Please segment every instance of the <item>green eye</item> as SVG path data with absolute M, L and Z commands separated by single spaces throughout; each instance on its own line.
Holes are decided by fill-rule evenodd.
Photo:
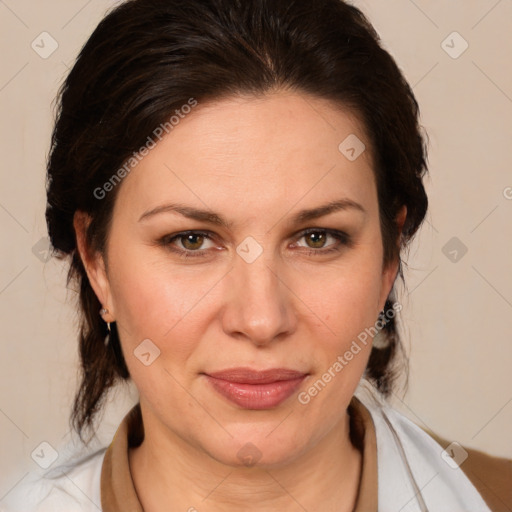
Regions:
M 341 246 L 346 246 L 350 245 L 350 237 L 345 233 L 333 230 L 321 229 L 310 229 L 300 234 L 298 240 L 304 238 L 308 248 L 313 249 L 307 253 L 314 255 L 315 253 L 320 255 L 334 251 L 339 251 Z M 327 245 L 326 249 L 326 242 L 330 237 L 334 239 L 338 242 L 336 243 Z
M 344 246 L 351 246 L 351 240 L 348 234 L 339 231 L 316 228 L 312 228 L 302 232 L 296 237 L 297 241 L 305 239 L 307 246 L 304 246 L 295 244 L 296 247 L 306 249 L 306 254 L 314 256 L 319 256 L 338 251 Z M 204 248 L 205 242 L 214 240 L 210 233 L 198 231 L 188 231 L 165 236 L 158 241 L 160 245 L 184 258 L 195 257 L 205 257 L 212 247 Z M 330 238 L 336 241 L 326 246 L 326 244 Z M 177 241 L 182 246 L 177 245 Z

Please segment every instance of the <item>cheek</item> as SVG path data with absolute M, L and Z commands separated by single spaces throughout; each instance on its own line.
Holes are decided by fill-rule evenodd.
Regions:
M 342 263 L 330 268 L 326 267 L 315 273 L 314 277 L 304 281 L 297 279 L 294 289 L 308 308 L 315 314 L 317 327 L 332 334 L 325 339 L 332 339 L 335 344 L 337 339 L 343 343 L 348 339 L 355 336 L 367 327 L 374 324 L 377 319 L 382 282 L 381 262 L 378 255 L 373 255 L 368 252 L 365 256 L 361 253 L 354 257 L 348 258 Z
M 178 383 L 183 381 L 184 374 L 187 370 L 187 364 L 197 348 L 199 341 L 203 336 L 202 325 L 190 322 L 187 313 L 193 306 L 193 301 L 197 300 L 194 293 L 190 293 L 188 285 L 179 279 L 167 280 L 158 272 L 158 279 L 150 267 L 134 269 L 128 276 L 123 270 L 123 265 L 119 265 L 113 278 L 113 293 L 116 298 L 116 313 L 119 332 L 124 356 L 129 372 L 140 393 L 157 408 L 166 406 L 169 396 L 180 397 L 182 391 Z
M 298 398 L 298 403 L 305 406 L 304 413 L 312 417 L 322 418 L 326 425 L 334 424 L 339 418 L 339 411 L 345 410 L 365 370 L 372 347 L 372 343 L 378 316 L 378 303 L 381 286 L 381 261 L 378 256 L 367 251 L 365 257 L 360 253 L 357 261 L 346 260 L 346 265 L 340 266 L 318 281 L 323 284 L 322 293 L 307 286 L 301 288 L 301 296 L 312 311 L 319 312 L 311 324 L 310 339 L 315 340 L 316 345 L 313 354 L 317 371 Z
M 175 270 L 164 261 L 154 262 L 140 251 L 135 251 L 112 255 L 113 267 L 109 274 L 118 328 L 121 338 L 126 361 L 130 371 L 139 372 L 140 361 L 136 359 L 134 352 L 144 340 L 150 339 L 161 352 L 159 357 L 172 353 L 172 360 L 177 364 L 187 359 L 194 350 L 194 340 L 200 340 L 201 324 L 188 321 L 195 306 L 206 292 L 206 283 L 201 284 L 189 273 Z
M 341 277 L 333 282 L 323 297 L 309 297 L 310 302 L 316 299 L 317 303 L 313 309 L 321 311 L 320 320 L 312 329 L 310 335 L 317 343 L 314 353 L 320 378 L 324 383 L 328 383 L 329 391 L 325 393 L 321 401 L 343 402 L 346 398 L 350 397 L 366 367 L 372 345 L 372 330 L 377 319 L 374 308 L 376 293 L 374 280 L 364 280 L 361 275 L 348 278 Z

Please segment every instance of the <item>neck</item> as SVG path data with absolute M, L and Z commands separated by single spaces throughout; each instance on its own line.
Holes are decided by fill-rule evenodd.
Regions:
M 268 467 L 236 467 L 223 464 L 157 424 L 144 421 L 145 439 L 139 447 L 130 449 L 129 458 L 132 476 L 137 494 L 145 512 L 180 510 L 191 512 L 227 512 L 243 510 L 248 512 L 265 510 L 269 512 L 287 510 L 323 510 L 327 512 L 348 512 L 353 510 L 356 502 L 362 463 L 361 453 L 350 443 L 350 418 L 346 413 L 337 425 L 312 448 L 285 464 Z

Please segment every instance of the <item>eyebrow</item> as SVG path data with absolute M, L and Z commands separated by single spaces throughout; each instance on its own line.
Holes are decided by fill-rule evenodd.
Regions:
M 203 210 L 180 204 L 168 204 L 154 208 L 143 213 L 139 219 L 139 222 L 162 213 L 172 212 L 176 212 L 189 219 L 206 222 L 229 229 L 233 226 L 233 222 L 229 222 L 220 215 L 210 210 Z M 347 210 L 354 210 L 359 211 L 365 214 L 367 212 L 362 205 L 348 198 L 342 198 L 314 208 L 302 210 L 294 215 L 290 221 L 293 224 L 299 224 L 319 218 L 338 211 Z

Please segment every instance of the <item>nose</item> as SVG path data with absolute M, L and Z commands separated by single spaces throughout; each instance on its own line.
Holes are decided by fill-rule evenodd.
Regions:
M 224 330 L 229 336 L 247 340 L 255 345 L 262 346 L 268 345 L 274 341 L 281 340 L 295 331 L 297 320 L 292 291 L 286 281 L 286 277 L 278 262 L 272 261 L 272 257 L 265 257 L 265 251 L 260 257 L 250 263 L 237 255 L 234 261 L 234 267 L 228 274 L 226 283 L 227 299 L 222 312 L 222 324 Z

